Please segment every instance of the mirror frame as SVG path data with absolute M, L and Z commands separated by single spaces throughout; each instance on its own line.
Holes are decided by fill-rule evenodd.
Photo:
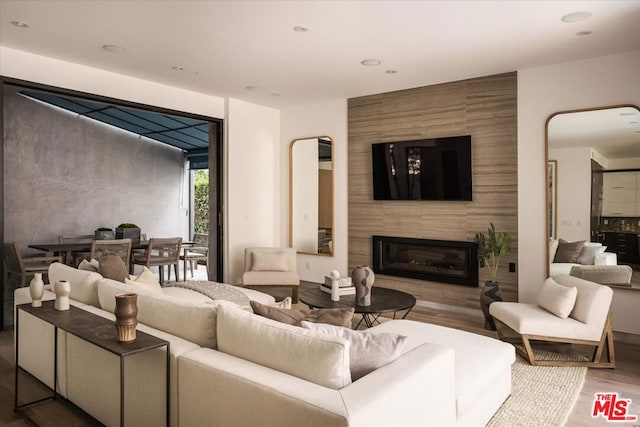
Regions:
M 332 137 L 325 135 L 320 135 L 318 136 L 312 136 L 293 139 L 289 147 L 289 247 L 296 249 L 296 253 L 300 254 L 321 256 L 326 257 L 335 257 L 335 171 L 335 153 L 334 146 L 335 142 Z M 312 139 L 326 139 L 331 141 L 331 156 L 332 166 L 331 173 L 332 181 L 331 185 L 332 211 L 331 225 L 332 235 L 332 249 L 331 253 L 316 253 L 300 251 L 295 248 L 293 242 L 293 149 L 296 142 Z
M 640 107 L 633 104 L 616 104 L 618 105 L 613 105 L 598 107 L 577 109 L 560 111 L 551 114 L 547 119 L 545 123 L 545 160 L 544 165 L 545 169 L 544 174 L 545 183 L 544 187 L 545 191 L 545 203 L 544 207 L 545 215 L 545 230 L 544 241 L 545 265 L 546 277 L 550 277 L 549 248 L 550 224 L 549 211 L 549 193 L 547 190 L 549 187 L 548 167 L 549 157 L 549 124 L 552 119 L 558 115 L 603 110 L 628 107 L 634 108 L 640 111 Z M 558 202 L 556 197 L 555 204 L 555 209 L 557 209 Z M 557 220 L 557 213 L 556 215 L 556 222 Z

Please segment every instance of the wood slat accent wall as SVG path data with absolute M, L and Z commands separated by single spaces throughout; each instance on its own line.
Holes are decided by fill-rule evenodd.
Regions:
M 491 221 L 497 230 L 509 232 L 513 239 L 512 252 L 501 264 L 498 280 L 505 300 L 517 301 L 517 273 L 508 273 L 508 262 L 517 262 L 517 73 L 502 74 L 443 84 L 349 99 L 348 104 L 349 268 L 363 264 L 372 265 L 372 235 L 448 240 L 472 241 L 477 231 L 485 231 Z M 406 201 L 373 201 L 371 151 L 371 143 L 465 135 L 472 135 L 473 189 L 473 202 Z M 419 300 L 478 309 L 481 287 L 476 288 L 388 276 L 376 275 L 375 285 L 411 292 Z M 480 284 L 489 278 L 486 269 L 480 269 Z

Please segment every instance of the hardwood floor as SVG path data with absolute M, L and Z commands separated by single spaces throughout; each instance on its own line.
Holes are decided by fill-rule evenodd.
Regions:
M 615 346 L 617 365 L 617 369 L 589 369 L 582 391 L 566 425 L 568 427 L 603 426 L 611 425 L 601 418 L 593 420 L 591 413 L 595 392 L 617 392 L 623 398 L 632 400 L 630 414 L 640 416 L 640 345 L 617 341 Z M 86 426 L 95 425 L 94 421 L 83 415 L 81 411 L 61 401 L 49 401 L 34 405 L 17 413 L 13 411 L 14 389 L 13 333 L 10 329 L 0 332 L 0 426 L 41 426 L 45 427 L 72 426 Z M 412 320 L 431 323 L 495 337 L 495 332 L 484 330 L 484 319 L 480 316 L 444 311 L 421 307 L 415 307 L 408 317 Z M 549 345 L 544 348 L 553 351 L 574 351 L 579 348 L 566 345 Z M 268 291 L 279 299 L 290 294 L 291 291 L 275 289 Z M 27 393 L 34 393 L 35 385 L 24 386 Z M 25 383 L 34 383 L 29 378 L 25 378 Z M 625 425 L 640 425 L 640 422 Z

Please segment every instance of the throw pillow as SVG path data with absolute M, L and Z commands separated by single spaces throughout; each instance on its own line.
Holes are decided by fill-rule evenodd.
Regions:
M 543 285 L 542 289 L 538 297 L 538 306 L 548 311 L 561 318 L 566 319 L 574 308 L 577 296 L 577 287 L 570 287 L 559 284 L 551 278 L 548 278 Z
M 254 252 L 253 254 L 251 271 L 289 271 L 287 259 L 287 255 L 281 252 L 273 253 Z
M 99 261 L 94 258 L 92 258 L 90 262 L 85 259 L 83 259 L 78 266 L 78 270 L 82 270 L 94 272 L 99 272 Z
M 580 254 L 577 259 L 577 263 L 584 265 L 594 265 L 596 256 L 602 253 L 604 253 L 607 247 L 606 246 L 585 244 Z
M 554 262 L 559 263 L 576 263 L 577 259 L 581 252 L 585 243 L 585 241 L 568 242 L 560 238 Z
M 350 327 L 354 312 L 354 308 L 326 309 L 313 309 L 309 311 L 305 311 L 297 309 L 285 309 L 263 305 L 255 301 L 251 301 L 250 304 L 255 314 L 290 325 L 299 326 L 302 321 L 306 321 L 316 323 L 325 323 L 338 326 Z
M 269 304 L 268 306 L 277 308 L 286 309 L 291 309 L 292 307 L 292 299 L 291 297 L 287 297 L 282 300 L 281 301 L 274 304 Z
M 390 363 L 399 357 L 402 353 L 407 337 L 398 334 L 390 333 L 375 333 L 364 331 L 356 331 L 346 328 L 323 324 L 316 324 L 305 321 L 300 322 L 304 328 L 334 336 L 345 338 L 350 344 L 349 357 L 352 380 L 354 381 L 373 371 L 378 368 Z
M 129 277 L 128 269 L 124 262 L 120 256 L 113 254 L 105 254 L 98 259 L 99 265 L 99 272 L 103 277 L 118 281 L 124 283 L 125 279 Z
M 549 263 L 553 263 L 553 262 L 555 258 L 559 243 L 560 242 L 556 239 L 549 238 Z
M 128 278 L 125 278 L 125 283 L 129 285 L 135 285 L 139 287 L 143 288 L 149 291 L 150 293 L 155 294 L 163 295 L 162 288 L 159 282 L 156 278 L 154 274 L 145 266 L 143 266 L 143 271 L 136 279 L 132 280 Z

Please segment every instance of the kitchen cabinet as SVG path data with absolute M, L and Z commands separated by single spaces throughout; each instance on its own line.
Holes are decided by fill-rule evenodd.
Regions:
M 614 217 L 627 217 L 640 216 L 640 172 L 631 171 L 625 172 L 613 172 L 603 173 L 603 196 L 602 215 Z
M 619 263 L 623 263 L 640 264 L 640 247 L 638 234 L 632 233 L 606 232 L 605 231 L 603 244 L 607 246 L 606 251 L 616 253 L 617 257 Z

